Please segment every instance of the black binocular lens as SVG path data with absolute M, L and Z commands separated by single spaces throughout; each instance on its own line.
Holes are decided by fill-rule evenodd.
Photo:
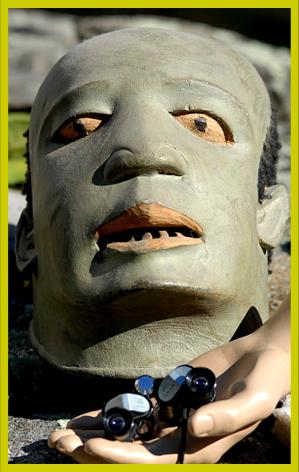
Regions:
M 216 379 L 214 373 L 210 369 L 206 368 L 194 368 L 186 375 L 186 384 L 189 390 L 196 395 L 199 401 L 205 402 L 210 402 L 214 400 L 215 396 Z
M 199 392 L 205 391 L 208 389 L 209 385 L 207 380 L 205 377 L 197 376 L 191 380 L 190 386 L 192 391 Z
M 109 418 L 109 427 L 115 431 L 122 431 L 126 426 L 126 424 L 124 418 L 118 414 L 116 414 Z
M 125 435 L 130 429 L 132 427 L 133 419 L 130 413 L 123 409 L 114 408 L 105 413 L 103 418 L 104 428 L 108 434 L 116 437 Z
M 118 395 L 107 402 L 103 407 L 102 413 L 103 421 L 103 427 L 107 435 L 123 441 L 132 441 L 147 418 L 151 416 L 153 408 L 149 399 L 137 393 L 124 393 L 119 395 Z

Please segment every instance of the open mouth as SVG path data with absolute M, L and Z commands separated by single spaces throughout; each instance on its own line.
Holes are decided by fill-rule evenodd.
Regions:
M 139 204 L 135 207 L 130 208 L 114 219 L 101 226 L 96 230 L 95 235 L 100 252 L 108 251 L 141 253 L 149 251 L 172 248 L 185 245 L 199 244 L 203 243 L 203 231 L 200 225 L 187 216 L 158 204 Z

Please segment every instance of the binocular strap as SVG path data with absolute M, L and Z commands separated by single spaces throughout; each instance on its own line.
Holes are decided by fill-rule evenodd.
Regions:
M 190 409 L 186 407 L 183 409 L 183 413 L 181 423 L 181 437 L 176 464 L 183 464 L 186 450 L 187 430 L 187 423 L 190 410 Z

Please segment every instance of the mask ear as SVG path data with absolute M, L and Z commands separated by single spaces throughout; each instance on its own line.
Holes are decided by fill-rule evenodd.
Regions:
M 287 192 L 284 186 L 280 185 L 275 185 L 265 189 L 265 197 L 260 206 L 257 212 L 257 228 L 260 245 L 264 250 L 275 248 L 280 242 L 284 234 L 287 222 L 289 218 L 289 205 Z
M 17 266 L 20 271 L 28 271 L 33 272 L 35 265 L 37 261 L 37 254 L 34 246 L 34 242 L 33 223 L 26 207 L 22 213 L 18 222 L 16 230 L 16 239 L 15 246 L 16 260 Z

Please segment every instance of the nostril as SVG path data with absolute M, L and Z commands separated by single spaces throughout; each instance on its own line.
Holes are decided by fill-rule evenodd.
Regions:
M 119 179 L 119 176 L 124 174 L 130 168 L 130 164 L 133 158 L 133 154 L 132 151 L 126 149 L 122 149 L 112 153 L 106 163 L 104 169 L 104 180 L 107 182 L 113 182 Z

